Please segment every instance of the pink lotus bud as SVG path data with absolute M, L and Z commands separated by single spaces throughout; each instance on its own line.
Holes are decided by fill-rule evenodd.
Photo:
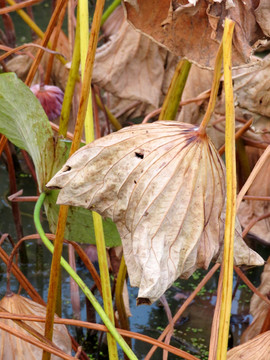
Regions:
M 31 91 L 33 92 L 40 102 L 42 106 L 50 121 L 52 121 L 59 117 L 61 113 L 61 110 L 63 101 L 64 93 L 59 87 L 50 85 L 43 85 L 37 84 L 30 87 Z

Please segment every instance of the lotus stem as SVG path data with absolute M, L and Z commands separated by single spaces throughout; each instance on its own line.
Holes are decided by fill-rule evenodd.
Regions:
M 104 12 L 102 16 L 101 22 L 101 26 L 103 25 L 108 18 L 119 5 L 121 4 L 121 0 L 114 0 L 108 7 Z
M 226 163 L 226 180 L 227 190 L 226 213 L 225 226 L 223 263 L 224 271 L 223 276 L 222 299 L 220 314 L 220 320 L 218 341 L 217 354 L 217 360 L 226 360 L 227 356 L 227 352 L 230 320 L 233 283 L 233 266 L 234 259 L 233 255 L 234 247 L 235 225 L 236 207 L 236 172 L 235 149 L 235 117 L 233 91 L 232 76 L 232 63 L 231 59 L 232 47 L 232 38 L 235 23 L 226 17 L 223 38 L 223 53 L 224 75 L 225 103 L 226 116 L 225 139 Z
M 60 0 L 57 4 L 50 20 L 43 38 L 42 39 L 42 46 L 45 47 L 47 46 L 53 30 L 56 23 L 58 19 L 59 15 L 67 0 Z M 34 61 L 30 69 L 25 82 L 26 85 L 30 86 L 33 80 L 35 74 L 42 58 L 44 51 L 43 49 L 38 50 L 38 51 Z
M 94 61 L 100 27 L 101 19 L 104 6 L 105 0 L 98 0 L 96 4 L 96 8 L 94 14 L 93 21 L 91 29 L 89 42 L 87 55 L 85 65 L 85 70 L 82 85 L 81 95 L 79 107 L 75 129 L 74 138 L 71 148 L 71 154 L 75 152 L 78 149 L 82 135 L 83 129 L 83 125 L 87 110 L 89 94 L 90 94 L 91 83 Z
M 118 272 L 116 283 L 115 292 L 115 301 L 120 323 L 122 328 L 126 330 L 129 330 L 129 323 L 124 303 L 123 296 L 123 290 L 127 272 L 127 268 L 125 262 L 123 254 L 122 256 L 120 266 Z M 125 338 L 125 339 L 128 343 L 130 347 L 131 345 L 130 339 Z
M 135 355 L 117 331 L 112 323 L 92 293 L 86 285 L 78 275 L 72 268 L 65 259 L 61 255 L 60 262 L 62 266 L 78 285 L 91 303 L 99 315 L 103 322 L 122 349 L 127 355 L 131 360 L 138 360 Z M 41 239 L 50 252 L 54 254 L 55 248 L 51 242 L 50 242 L 45 233 L 40 222 L 40 213 L 46 194 L 42 193 L 39 198 L 35 206 L 34 215 L 34 220 L 37 231 L 39 234 Z
M 102 102 L 98 94 L 96 94 L 95 97 L 97 104 L 100 109 L 105 111 L 111 124 L 115 127 L 116 130 L 120 130 L 122 127 L 122 126 L 115 116 L 112 114 L 107 106 L 102 104 Z
M 19 9 L 15 11 L 18 13 L 18 14 L 33 31 L 37 34 L 39 38 L 43 39 L 45 34 L 44 33 L 35 23 L 24 10 Z M 62 56 L 58 54 L 56 56 L 61 62 L 64 66 L 66 63 L 66 61 L 63 56 Z M 7 2 L 11 5 L 19 5 L 13 0 L 7 0 Z M 48 47 L 51 48 L 51 44 L 52 43 L 48 42 Z
M 114 314 L 112 300 L 110 280 L 107 259 L 107 255 L 104 234 L 102 221 L 102 217 L 94 211 L 92 214 L 96 243 L 100 273 L 102 291 L 104 308 L 105 312 L 114 326 Z M 88 0 L 79 0 L 79 18 L 80 24 L 81 64 L 82 78 L 84 82 L 86 75 L 86 67 L 88 40 Z M 85 125 L 85 135 L 86 143 L 90 143 L 95 139 L 94 128 L 91 87 L 91 80 L 89 89 L 83 88 L 82 91 L 82 98 L 85 97 L 87 104 L 86 114 L 84 123 Z M 118 359 L 118 354 L 116 341 L 112 335 L 108 332 L 107 336 L 109 356 L 110 359 Z M 95 32 L 98 36 L 101 17 L 99 21 L 92 25 L 91 34 Z M 96 11 L 103 11 L 104 4 L 104 0 L 101 0 L 97 2 Z
M 204 136 L 206 128 L 210 120 L 215 107 L 220 81 L 221 75 L 222 75 L 221 71 L 222 63 L 223 50 L 223 46 L 222 41 L 221 43 L 218 50 L 215 62 L 214 72 L 214 76 L 212 84 L 211 92 L 209 101 L 207 109 L 203 119 L 200 125 L 198 132 L 200 135 Z
M 78 20 L 80 24 L 80 47 L 81 67 L 82 81 L 84 78 L 86 61 L 88 45 L 89 41 L 89 25 L 88 4 L 88 0 L 79 0 L 78 4 L 79 8 L 79 13 Z M 92 142 L 95 139 L 94 130 L 93 111 L 92 106 L 92 102 L 91 85 L 89 91 L 87 102 L 87 107 L 84 124 L 86 143 Z M 83 92 L 81 96 L 84 96 Z
M 70 114 L 75 86 L 78 78 L 80 62 L 80 23 L 77 21 L 75 40 L 72 60 L 68 78 L 65 90 L 60 118 L 59 129 L 59 136 L 66 138 L 68 129 L 68 125 Z
M 176 116 L 185 86 L 191 66 L 191 64 L 188 60 L 182 59 L 184 60 L 180 60 L 176 67 L 173 77 L 171 81 L 170 86 L 164 101 L 162 107 L 159 117 L 159 120 L 174 120 Z

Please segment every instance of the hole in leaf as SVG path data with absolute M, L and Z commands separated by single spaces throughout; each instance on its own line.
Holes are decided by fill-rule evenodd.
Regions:
M 144 157 L 144 154 L 140 152 L 135 152 L 135 156 L 141 159 L 145 158 Z
M 66 165 L 63 170 L 63 172 L 67 172 L 71 170 L 71 167 L 67 165 Z

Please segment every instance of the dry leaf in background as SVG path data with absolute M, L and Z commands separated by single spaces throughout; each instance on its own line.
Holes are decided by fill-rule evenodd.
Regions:
M 270 348 L 270 331 L 268 331 L 243 344 L 235 347 L 228 351 L 227 356 L 227 360 L 269 360 Z
M 262 327 L 270 309 L 270 306 L 256 294 L 253 294 L 250 304 L 250 312 L 253 317 L 253 321 L 249 326 L 244 332 L 241 337 L 241 343 L 245 343 L 249 340 L 261 333 Z M 269 257 L 265 266 L 263 272 L 261 276 L 261 283 L 258 289 L 262 295 L 270 296 L 270 257 Z M 270 349 L 269 352 L 270 355 Z
M 43 350 L 3 330 L 0 330 L 0 360 L 34 360 L 41 359 Z M 43 306 L 29 299 L 13 293 L 11 296 L 6 296 L 0 300 L 0 306 L 11 313 L 16 314 L 41 316 L 46 317 L 46 307 Z M 56 346 L 57 346 L 67 354 L 71 355 L 71 340 L 65 325 L 54 324 L 53 341 Z M 44 335 L 45 324 L 41 322 L 25 321 L 25 323 L 41 334 Z M 0 319 L 0 322 L 10 326 L 15 329 L 29 336 L 31 336 L 28 332 L 11 320 L 7 319 Z M 56 360 L 60 359 L 58 356 L 52 355 L 51 359 Z
M 193 125 L 169 121 L 128 127 L 105 137 L 97 140 L 77 151 L 46 186 L 61 188 L 57 203 L 81 206 L 96 211 L 105 217 L 109 217 L 116 223 L 121 237 L 131 285 L 139 287 L 139 302 L 156 301 L 179 276 L 188 277 L 199 267 L 207 268 L 212 258 L 219 255 L 223 235 L 224 223 L 221 219 L 225 198 L 224 169 L 222 161 L 208 137 L 199 137 Z M 263 265 L 261 257 L 247 247 L 242 240 L 240 253 L 235 252 L 235 264 L 241 263 Z M 241 241 L 238 235 L 235 242 Z
M 238 212 L 238 216 L 241 223 L 244 228 L 252 222 L 262 216 L 270 213 L 270 201 L 265 201 L 243 200 L 240 205 Z M 265 163 L 248 190 L 247 195 L 260 196 L 270 196 L 270 183 L 269 179 L 268 174 L 270 174 L 270 158 L 268 158 Z M 265 243 L 270 244 L 270 216 L 255 223 L 248 232 L 254 235 L 260 239 Z M 255 149 L 257 155 L 256 158 L 257 160 L 262 153 L 262 150 Z
M 107 104 L 111 111 L 116 115 L 133 104 L 135 104 L 131 111 L 133 117 L 139 116 L 158 108 L 163 97 L 166 92 L 176 64 L 178 60 L 176 57 L 170 54 L 163 48 L 155 43 L 144 35 L 137 32 L 133 28 L 124 18 L 124 13 L 121 5 L 108 19 L 109 23 L 105 22 L 105 35 L 108 36 L 108 41 L 97 49 L 95 59 L 92 82 L 107 91 Z M 112 31 L 112 20 L 115 25 Z
M 269 35 L 269 24 L 266 19 L 269 19 L 270 13 L 270 3 L 266 0 L 260 5 L 260 1 L 224 0 L 218 1 L 204 0 L 190 1 L 188 2 L 180 0 L 125 0 L 124 3 L 128 19 L 136 28 L 156 41 L 174 54 L 185 58 L 203 67 L 213 68 L 218 46 L 223 34 L 223 23 L 226 16 L 235 21 L 235 27 L 233 39 L 233 65 L 236 66 L 258 60 L 251 58 L 254 51 L 260 44 L 261 40 L 265 40 Z M 259 2 L 257 13 L 254 11 Z

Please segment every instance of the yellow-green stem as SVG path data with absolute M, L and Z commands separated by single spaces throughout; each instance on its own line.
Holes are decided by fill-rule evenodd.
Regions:
M 174 120 L 176 116 L 185 86 L 191 66 L 191 64 L 188 60 L 180 60 L 176 67 L 170 86 L 164 101 L 162 107 L 159 117 L 159 120 Z
M 93 212 L 93 220 L 95 235 L 97 250 L 100 273 L 104 310 L 113 325 L 114 323 L 114 315 L 111 292 L 110 279 L 108 267 L 105 241 L 103 229 L 102 218 L 99 214 Z M 80 33 L 81 55 L 81 67 L 83 82 L 86 76 L 86 60 L 88 44 L 88 0 L 79 0 L 79 9 Z M 87 103 L 87 107 L 85 119 L 85 135 L 86 143 L 90 143 L 95 139 L 94 130 L 94 126 L 92 104 L 91 87 L 88 92 L 88 99 L 86 94 L 84 99 Z M 109 358 L 117 360 L 118 358 L 117 344 L 113 336 L 108 331 L 107 335 Z M 98 30 L 92 27 L 91 33 L 96 31 L 97 36 L 99 32 L 100 22 L 96 24 Z M 82 98 L 84 95 L 85 87 L 82 90 Z
M 235 227 L 236 205 L 236 172 L 235 149 L 235 122 L 234 101 L 233 96 L 231 52 L 232 52 L 232 39 L 234 26 L 234 22 L 226 17 L 223 38 L 223 53 L 225 100 L 226 117 L 225 138 L 226 168 L 227 199 L 226 206 L 225 234 L 224 235 L 224 248 L 223 261 L 224 271 L 223 276 L 222 299 L 220 314 L 220 319 L 218 343 L 217 354 L 217 360 L 226 360 L 227 356 L 228 339 L 231 309 L 233 278 L 233 257 L 234 243 Z
M 82 79 L 84 79 L 86 59 L 89 40 L 89 25 L 88 4 L 88 0 L 79 0 L 78 4 L 79 6 L 79 11 L 80 33 L 80 39 L 81 69 Z M 87 143 L 93 141 L 95 137 L 94 134 L 94 123 L 93 118 L 92 101 L 91 86 L 90 86 L 88 99 L 87 102 L 87 107 L 84 125 L 85 132 L 85 136 L 87 137 L 89 141 L 86 140 Z
M 92 75 L 95 55 L 97 45 L 101 19 L 104 6 L 105 0 L 98 0 L 96 4 L 90 35 L 88 50 L 86 59 L 84 77 L 82 84 L 81 96 L 75 129 L 74 138 L 71 148 L 71 153 L 73 153 L 78 149 L 80 142 L 82 134 L 83 129 L 83 125 L 86 114 L 88 104 L 88 100 L 90 92 Z
M 215 62 L 214 72 L 214 76 L 212 84 L 211 92 L 209 101 L 207 109 L 199 128 L 199 133 L 202 135 L 206 134 L 205 133 L 206 128 L 210 120 L 215 107 L 217 94 L 218 92 L 220 82 L 221 74 L 222 76 L 221 69 L 222 65 L 223 47 L 222 42 L 219 47 Z
M 68 125 L 70 114 L 72 103 L 73 96 L 75 87 L 79 72 L 80 60 L 80 25 L 78 21 L 76 28 L 76 31 L 74 47 L 72 61 L 67 83 L 65 90 L 60 119 L 59 128 L 59 136 L 67 137 L 66 136 L 68 129 Z

